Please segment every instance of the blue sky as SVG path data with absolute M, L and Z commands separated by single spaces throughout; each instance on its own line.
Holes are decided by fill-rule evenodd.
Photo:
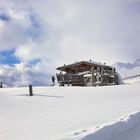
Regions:
M 20 78 L 24 81 L 23 84 L 35 81 L 29 76 L 30 70 L 33 75 L 42 74 L 45 78 L 49 75 L 54 75 L 56 67 L 64 64 L 82 60 L 91 60 L 98 62 L 106 63 L 110 65 L 118 61 L 129 62 L 133 62 L 140 57 L 140 46 L 139 48 L 140 40 L 139 38 L 140 34 L 140 0 L 91 0 L 42 0 L 34 2 L 34 0 L 1 0 L 0 7 L 0 66 L 1 75 L 7 73 L 7 68 L 12 70 L 8 72 L 11 77 L 18 73 L 22 73 Z M 43 83 L 47 83 L 44 78 Z M 10 66 L 12 63 L 12 69 Z
M 1 57 L 0 62 L 2 64 L 13 64 L 20 63 L 20 60 L 14 55 L 15 51 L 16 50 L 13 49 L 9 50 L 1 51 L 0 54 Z
M 1 51 L 0 54 L 1 58 L 0 56 L 0 64 L 10 64 L 8 65 L 16 64 L 20 64 L 21 62 L 21 60 L 17 57 L 15 55 L 15 49 L 10 49 L 12 50 Z M 34 59 L 30 61 L 29 60 L 29 64 L 34 65 L 40 62 L 42 60 L 38 59 Z
M 13 49 L 8 50 L 0 51 L 0 63 L 3 64 L 13 64 L 21 62 L 18 60 L 19 59 L 15 57 L 14 54 L 15 50 Z M 2 21 L 9 22 L 10 18 L 10 17 L 1 11 L 0 12 L 0 20 Z
M 38 40 L 40 37 L 42 32 L 42 28 L 35 15 L 31 13 L 31 14 L 28 15 L 29 20 L 28 18 L 29 22 L 30 20 L 30 25 L 25 29 L 25 33 L 24 34 L 26 38 L 27 36 L 27 40 L 29 38 L 34 41 Z M 9 44 L 9 49 L 5 49 L 1 51 L 0 52 L 0 59 L 1 57 L 0 62 L 2 64 L 16 64 L 21 62 L 21 60 L 15 55 L 16 47 L 18 46 L 12 46 L 9 42 L 8 46 Z M 10 24 L 12 19 L 11 19 L 10 15 L 7 15 L 7 13 L 1 10 L 0 13 L 0 21 L 4 22 L 6 24 Z M 31 61 L 30 59 L 30 62 L 35 63 L 33 62 L 38 62 L 38 59 L 34 59 Z M 13 35 L 15 35 L 17 34 L 13 32 Z M 7 41 L 8 43 L 8 40 Z
M 105 2 L 101 0 L 95 1 L 87 0 L 86 2 L 83 0 L 79 2 L 78 0 L 74 2 L 62 0 L 60 3 L 56 0 L 52 1 L 48 0 L 34 3 L 33 0 L 26 1 L 24 0 L 19 1 L 15 0 L 12 2 L 8 0 L 2 5 L 0 5 L 0 18 L 1 26 L 5 29 L 5 33 L 3 30 L 0 41 L 2 46 L 3 44 L 1 55 L 3 55 L 4 51 L 14 53 L 10 50 L 15 49 L 15 53 L 10 55 L 9 59 L 14 62 L 14 60 L 10 56 L 12 56 L 16 59 L 23 60 L 25 55 L 20 57 L 16 52 L 21 46 L 29 46 L 28 51 L 32 50 L 35 51 L 36 56 L 29 58 L 29 62 L 32 59 L 43 59 L 50 60 L 54 61 L 56 59 L 63 63 L 64 61 L 69 62 L 77 60 L 84 59 L 83 58 L 87 60 L 92 59 L 96 61 L 105 61 L 109 64 L 113 63 L 117 60 L 118 61 L 133 61 L 139 57 L 138 51 L 136 51 L 139 47 L 139 26 L 138 28 L 140 17 L 140 1 L 136 0 L 112 1 L 108 0 Z M 59 53 L 59 58 L 57 58 L 57 53 Z M 76 51 L 79 54 L 72 53 Z M 10 5 L 9 10 L 7 7 Z M 66 52 L 67 49 L 69 53 Z M 67 55 L 63 54 L 67 53 Z M 15 35 L 16 37 L 12 36 Z M 40 47 L 42 50 L 41 52 Z M 23 48 L 24 53 L 24 47 Z
M 10 19 L 10 17 L 5 14 L 1 12 L 0 13 L 0 20 L 7 21 L 11 20 Z

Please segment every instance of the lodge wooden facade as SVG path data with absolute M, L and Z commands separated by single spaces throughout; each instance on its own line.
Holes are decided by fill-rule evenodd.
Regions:
M 110 85 L 114 85 L 119 84 L 118 74 L 116 72 L 115 68 L 113 68 L 113 67 L 91 61 L 83 61 L 79 62 L 76 62 L 72 64 L 69 65 L 65 65 L 61 67 L 56 68 L 61 72 L 58 74 L 57 75 L 57 79 L 60 86 L 68 85 L 75 86 L 99 86 Z

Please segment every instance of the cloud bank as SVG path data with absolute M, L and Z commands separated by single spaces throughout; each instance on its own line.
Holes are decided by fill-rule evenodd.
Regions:
M 38 1 L 30 0 L 1 0 L 0 9 L 0 51 L 3 52 L 9 50 L 14 49 L 13 55 L 19 62 L 11 66 L 8 62 L 7 64 L 2 64 L 4 55 L 0 55 L 0 60 L 1 64 L 0 69 L 4 71 L 0 78 L 5 81 L 7 77 L 4 77 L 4 72 L 9 71 L 10 74 L 9 79 L 15 77 L 20 77 L 11 81 L 15 81 L 13 85 L 19 85 L 20 82 L 26 81 L 24 85 L 31 82 L 35 83 L 34 75 L 37 75 L 38 79 L 38 85 L 44 85 L 51 82 L 46 78 L 49 75 L 54 74 L 56 67 L 65 63 L 71 63 L 76 61 L 92 59 L 94 61 L 99 61 L 111 64 L 117 61 L 133 61 L 139 57 L 140 48 L 139 46 L 140 42 L 139 38 L 140 32 L 140 0 L 102 0 L 42 0 Z M 23 67 L 29 71 L 19 71 L 17 65 L 23 66 L 23 64 L 29 64 Z M 34 71 L 34 67 L 38 67 L 39 71 Z
M 45 63 L 47 62 L 39 62 L 36 64 L 31 65 L 31 64 L 26 62 L 26 63 L 21 62 L 20 64 L 16 64 L 11 66 L 9 65 L 0 65 L 0 73 L 1 83 L 2 81 L 4 85 L 9 87 L 18 86 L 29 86 L 27 85 L 31 84 L 35 86 L 43 86 L 51 84 L 51 75 L 48 64 Z

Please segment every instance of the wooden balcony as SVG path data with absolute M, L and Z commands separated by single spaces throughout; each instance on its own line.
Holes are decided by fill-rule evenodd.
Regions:
M 71 74 L 57 74 L 57 78 L 58 82 L 62 87 L 64 84 L 69 84 L 67 85 L 71 84 L 73 86 L 84 86 L 84 80 L 83 75 Z

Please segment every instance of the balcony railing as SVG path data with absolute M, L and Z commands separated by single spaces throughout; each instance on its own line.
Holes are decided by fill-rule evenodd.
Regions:
M 83 81 L 83 75 L 69 74 L 57 74 L 57 78 L 58 82 L 78 82 Z

